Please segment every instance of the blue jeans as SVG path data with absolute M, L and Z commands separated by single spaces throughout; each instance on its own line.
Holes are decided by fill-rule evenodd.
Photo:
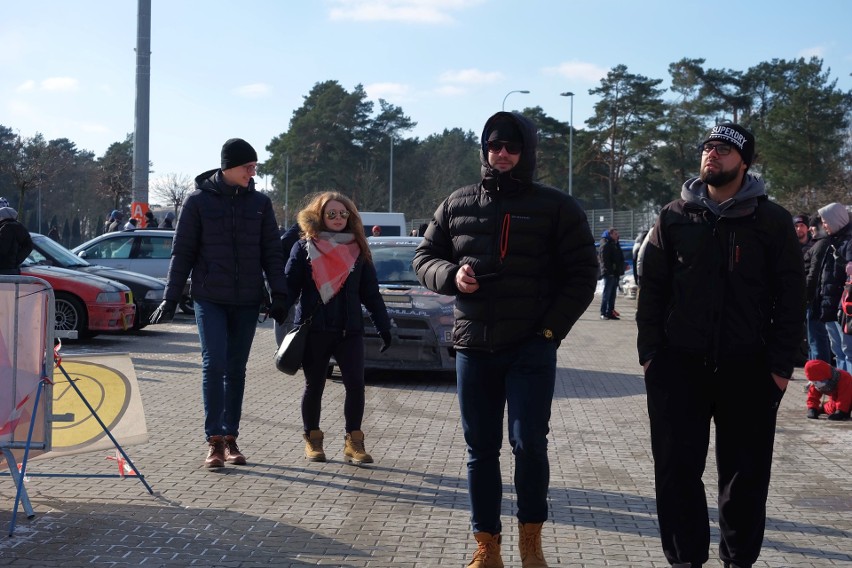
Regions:
M 615 306 L 619 277 L 612 275 L 603 275 L 604 284 L 600 308 L 601 315 L 607 316 L 611 316 Z
M 547 438 L 555 380 L 557 343 L 537 336 L 515 347 L 494 353 L 459 349 L 456 355 L 458 391 L 462 425 L 468 453 L 467 473 L 472 528 L 474 532 L 500 533 L 502 528 L 500 517 L 502 501 L 502 485 L 499 457 L 502 444 L 504 409 L 508 403 L 508 434 L 515 460 L 514 482 L 517 498 L 517 519 L 523 523 L 538 523 L 547 520 L 547 496 L 549 484 L 549 462 L 547 454 Z
M 246 368 L 258 320 L 259 306 L 240 306 L 221 304 L 195 299 L 194 306 L 202 353 L 202 388 L 205 413 L 205 437 L 217 435 L 238 435 L 245 384 Z
M 825 322 L 825 327 L 828 333 L 831 349 L 835 357 L 835 367 L 842 370 L 852 373 L 852 335 L 848 335 L 843 332 L 840 323 L 836 322 Z
M 811 307 L 808 307 L 806 311 L 807 337 L 809 348 L 808 358 L 811 360 L 821 360 L 831 364 L 831 347 L 828 332 L 825 323 L 820 321 L 818 315 L 816 315 Z

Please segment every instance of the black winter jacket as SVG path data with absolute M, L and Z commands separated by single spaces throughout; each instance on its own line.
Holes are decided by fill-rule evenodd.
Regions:
M 563 192 L 533 181 L 537 137 L 534 125 L 519 113 L 500 112 L 486 122 L 481 141 L 482 182 L 457 189 L 437 209 L 414 256 L 413 265 L 422 284 L 436 293 L 456 296 L 453 338 L 456 348 L 494 351 L 514 346 L 545 328 L 552 330 L 555 340 L 562 341 L 593 299 L 598 267 L 594 241 L 584 212 L 575 200 Z M 524 146 L 519 163 L 507 174 L 499 174 L 488 165 L 486 142 L 492 120 L 504 116 L 512 117 L 523 134 Z M 460 294 L 455 284 L 456 273 L 463 264 L 469 264 L 479 279 L 480 288 L 474 293 Z
M 852 262 L 852 221 L 836 233 L 825 238 L 826 243 L 819 269 L 819 281 L 816 293 L 817 310 L 820 321 L 827 322 L 838 321 L 838 311 L 844 284 L 848 278 L 846 271 L 846 265 Z
M 20 274 L 20 266 L 32 251 L 33 247 L 30 235 L 25 226 L 12 217 L 10 212 L 8 217 L 0 217 L 0 273 L 11 274 Z M 9 208 L 4 208 L 5 211 L 14 211 Z
M 606 237 L 601 240 L 599 254 L 600 254 L 601 276 L 622 276 L 624 273 L 624 255 L 619 243 L 610 237 Z
M 668 347 L 702 357 L 710 364 L 754 356 L 766 356 L 770 371 L 786 378 L 791 376 L 804 330 L 805 283 L 802 254 L 789 212 L 766 198 L 761 180 L 749 177 L 752 183 L 759 183 L 759 197 L 751 198 L 754 205 L 749 214 L 742 216 L 718 216 L 701 204 L 680 199 L 667 204 L 659 215 L 643 258 L 642 289 L 639 295 L 637 312 L 639 361 L 644 364 L 661 348 Z
M 288 288 L 288 309 L 298 299 L 294 323 L 298 326 L 311 317 L 311 331 L 344 331 L 348 333 L 362 333 L 364 329 L 364 321 L 361 305 L 365 306 L 378 332 L 389 332 L 391 323 L 378 286 L 378 281 L 374 265 L 370 262 L 365 262 L 363 255 L 357 260 L 342 289 L 326 304 L 321 304 L 320 295 L 313 280 L 311 263 L 307 251 L 305 240 L 300 240 L 293 248 L 286 267 L 286 280 Z
M 284 256 L 281 248 L 278 227 L 269 197 L 256 191 L 252 179 L 247 188 L 229 186 L 222 178 L 221 170 L 211 170 L 196 177 L 194 190 L 185 199 L 179 221 L 175 231 L 165 299 L 176 301 L 180 299 L 187 278 L 191 276 L 191 295 L 195 298 L 228 305 L 263 305 L 266 301 L 266 283 L 273 295 L 286 296 L 286 286 L 284 278 Z

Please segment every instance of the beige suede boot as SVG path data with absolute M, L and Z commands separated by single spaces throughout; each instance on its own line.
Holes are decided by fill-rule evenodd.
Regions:
M 477 532 L 473 534 L 478 546 L 474 553 L 472 561 L 468 564 L 468 568 L 504 568 L 504 564 L 502 560 L 500 551 L 501 535 L 484 532 Z
M 373 459 L 371 455 L 366 452 L 364 442 L 364 433 L 358 429 L 345 435 L 344 459 L 347 463 L 351 463 L 358 465 L 368 463 L 373 463 Z
M 307 434 L 303 434 L 303 437 L 306 443 L 305 446 L 305 459 L 312 462 L 326 462 L 326 456 L 323 450 L 323 443 L 324 435 L 321 430 L 312 430 Z
M 541 532 L 543 523 L 519 523 L 519 550 L 523 568 L 547 568 L 548 566 L 544 558 L 541 542 Z

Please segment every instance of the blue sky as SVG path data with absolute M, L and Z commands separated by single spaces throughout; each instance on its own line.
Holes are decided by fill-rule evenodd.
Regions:
M 596 98 L 587 94 L 614 65 L 625 64 L 629 72 L 669 82 L 668 65 L 685 57 L 706 59 L 705 67 L 744 70 L 765 60 L 820 56 L 841 89 L 852 90 L 852 2 L 845 0 L 813 0 L 804 4 L 759 0 L 728 2 L 677 0 L 618 1 L 614 0 L 280 0 L 152 0 L 150 158 L 154 168 L 151 179 L 173 173 L 190 177 L 218 166 L 221 143 L 234 136 L 249 140 L 264 161 L 269 140 L 288 129 L 290 118 L 316 83 L 334 79 L 350 92 L 360 82 L 371 100 L 385 99 L 398 106 L 419 125 L 405 136 L 425 137 L 455 126 L 478 133 L 486 118 L 506 104 L 506 110 L 538 105 L 556 119 L 569 122 L 570 100 L 559 93 L 574 92 L 573 119 L 579 129 L 591 114 Z M 137 0 L 30 0 L 4 3 L 0 27 L 0 123 L 25 136 L 65 137 L 98 156 L 134 129 Z

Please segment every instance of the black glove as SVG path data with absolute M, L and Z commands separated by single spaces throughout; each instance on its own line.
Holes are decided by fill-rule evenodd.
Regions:
M 278 325 L 282 325 L 286 320 L 288 314 L 288 310 L 286 304 L 286 296 L 278 295 L 274 295 L 268 311 L 269 317 L 275 320 Z
M 149 319 L 149 324 L 167 323 L 171 321 L 174 317 L 177 305 L 177 302 L 173 300 L 163 300 L 162 302 L 153 313 Z
M 391 345 L 392 341 L 391 333 L 388 331 L 381 331 L 380 333 L 383 343 L 382 347 L 380 349 L 381 353 L 385 352 Z

